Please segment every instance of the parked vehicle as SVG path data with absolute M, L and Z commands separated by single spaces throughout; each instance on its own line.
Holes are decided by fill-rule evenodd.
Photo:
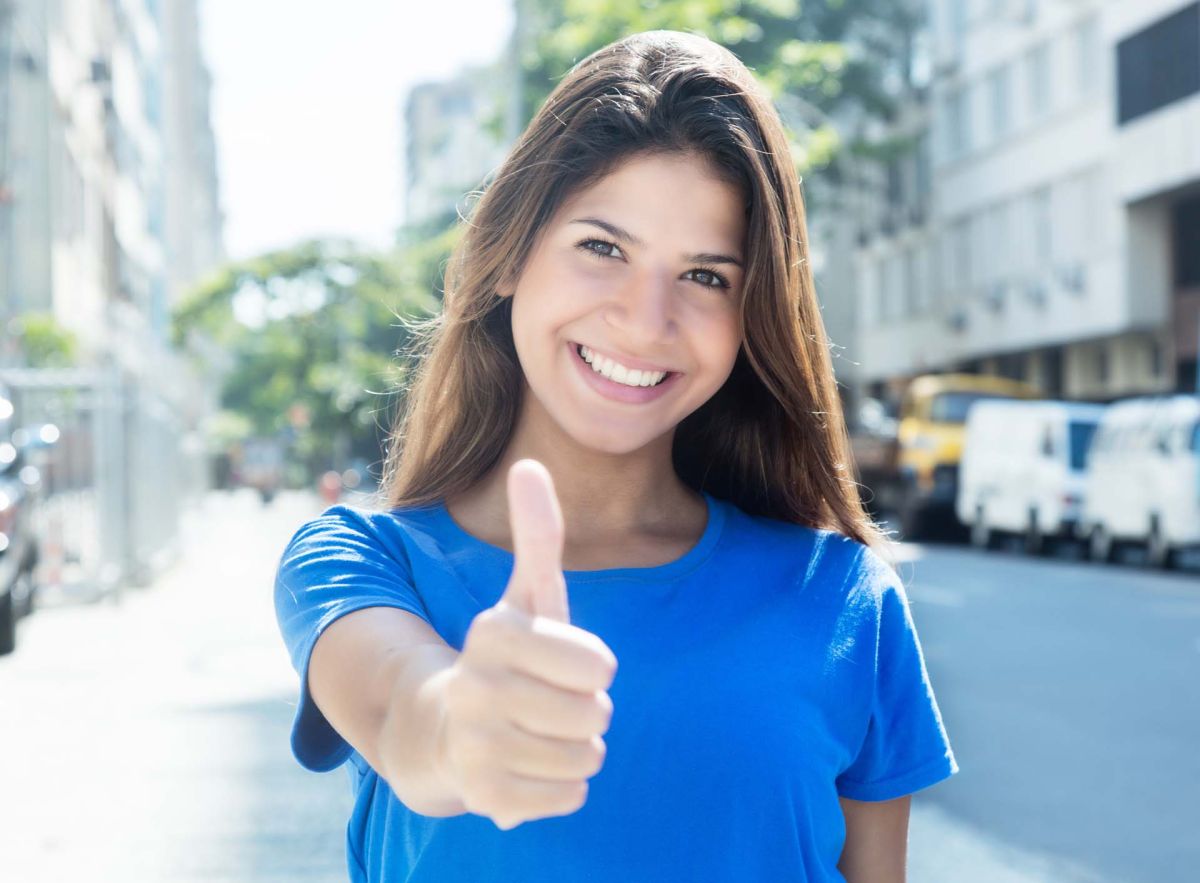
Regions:
M 969 528 L 972 544 L 989 549 L 1001 534 L 1021 534 L 1027 552 L 1040 555 L 1051 541 L 1078 541 L 1084 494 L 1086 456 L 1105 406 L 1056 401 L 997 400 L 977 402 L 968 410 L 956 503 L 957 518 Z
M 54 441 L 37 427 L 15 428 L 16 414 L 12 397 L 5 386 L 0 385 L 0 656 L 15 650 L 17 621 L 32 612 L 35 601 L 36 585 L 34 578 L 38 557 L 39 544 L 35 530 L 35 513 L 41 487 L 41 474 L 30 453 Z
M 864 398 L 855 410 L 848 414 L 848 431 L 856 480 L 867 489 L 863 495 L 864 501 L 874 517 L 882 517 L 886 501 L 880 497 L 881 491 L 897 473 L 898 442 L 897 435 L 897 421 L 894 413 L 890 413 L 886 403 L 874 398 Z
M 1083 519 L 1092 558 L 1103 561 L 1112 560 L 1121 544 L 1144 545 L 1150 565 L 1174 567 L 1182 551 L 1200 547 L 1200 395 L 1129 398 L 1109 406 L 1099 425 L 1089 458 Z
M 914 539 L 925 533 L 931 521 L 938 518 L 955 522 L 959 466 L 962 452 L 964 426 L 969 409 L 977 402 L 992 399 L 1038 399 L 1038 389 L 1023 382 L 987 375 L 950 374 L 921 376 L 912 380 L 901 401 L 897 432 L 896 471 L 876 491 L 884 506 L 896 510 L 904 539 Z
M 242 485 L 257 489 L 264 504 L 270 503 L 282 484 L 285 460 L 283 443 L 275 438 L 260 437 L 246 440 L 242 446 L 240 459 L 237 466 L 237 474 Z

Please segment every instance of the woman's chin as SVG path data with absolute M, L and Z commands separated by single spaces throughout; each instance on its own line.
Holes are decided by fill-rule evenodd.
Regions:
M 622 456 L 632 454 L 642 450 L 657 438 L 659 434 L 644 432 L 646 430 L 617 432 L 611 426 L 599 431 L 593 426 L 590 430 L 569 433 L 576 444 L 585 449 L 609 456 Z

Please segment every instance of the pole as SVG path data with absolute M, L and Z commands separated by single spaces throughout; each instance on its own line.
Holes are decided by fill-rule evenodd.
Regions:
M 15 292 L 13 206 L 14 198 L 13 187 L 10 181 L 10 148 L 12 69 L 13 9 L 10 0 L 0 0 L 0 339 L 5 345 L 0 346 L 0 366 L 15 358 L 15 352 L 8 352 L 12 342 L 9 327 L 14 314 L 13 303 Z

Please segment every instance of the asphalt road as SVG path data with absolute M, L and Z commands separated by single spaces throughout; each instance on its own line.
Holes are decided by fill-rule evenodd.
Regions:
M 931 675 L 962 773 L 929 792 L 929 799 L 945 816 L 1038 855 L 1063 859 L 1085 880 L 1179 883 L 1200 879 L 1200 677 L 1200 577 L 1195 573 L 1167 574 L 1130 566 L 1029 558 L 1009 552 L 980 553 L 958 546 L 911 550 L 917 559 L 902 567 Z
M 265 508 L 250 494 L 214 494 L 188 516 L 183 558 L 153 586 L 93 605 L 55 599 L 20 626 L 18 652 L 0 660 L 0 880 L 27 883 L 42 881 L 344 881 L 344 831 L 351 799 L 344 773 L 307 774 L 291 759 L 287 742 L 296 684 L 275 629 L 270 590 L 276 558 L 294 528 L 320 508 L 308 495 L 284 495 Z M 901 547 L 902 568 L 936 690 L 962 773 L 916 796 L 911 827 L 910 878 L 915 883 L 1191 883 L 1200 864 L 1200 755 L 1194 748 L 1200 728 L 1200 579 L 1119 567 L 978 553 L 958 546 Z

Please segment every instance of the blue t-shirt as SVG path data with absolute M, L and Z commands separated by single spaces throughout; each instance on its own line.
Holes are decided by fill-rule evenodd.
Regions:
M 403 609 L 427 621 L 448 644 L 460 651 L 474 616 L 499 601 L 512 570 L 512 555 L 465 532 L 442 505 L 380 512 L 335 505 L 298 529 L 281 558 L 274 592 L 279 623 L 302 686 L 291 742 L 296 759 L 311 771 L 330 771 L 348 760 L 355 800 L 346 838 L 351 880 L 419 883 L 666 880 L 747 881 L 843 881 L 837 867 L 846 833 L 838 796 L 872 802 L 903 796 L 945 779 L 958 771 L 927 674 L 903 587 L 895 571 L 863 544 L 836 533 L 748 515 L 729 503 L 707 495 L 708 523 L 698 543 L 679 559 L 660 566 L 565 572 L 572 624 L 598 635 L 615 653 L 619 667 L 609 692 L 613 705 L 604 768 L 590 780 L 587 803 L 571 815 L 527 822 L 505 832 L 483 816 L 426 817 L 407 808 L 367 763 L 329 726 L 305 689 L 311 650 L 322 631 L 337 618 L 362 608 L 381 606 Z

